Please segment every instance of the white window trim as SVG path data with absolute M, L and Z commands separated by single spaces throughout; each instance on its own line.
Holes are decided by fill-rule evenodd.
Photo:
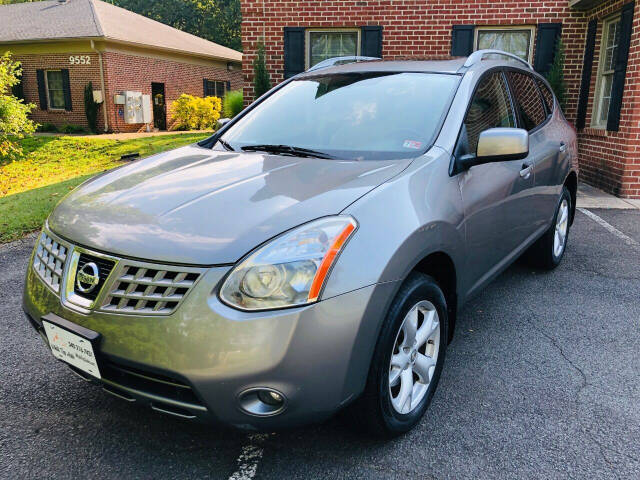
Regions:
M 478 51 L 479 32 L 484 31 L 494 31 L 498 32 L 507 31 L 530 31 L 530 36 L 527 61 L 532 65 L 536 27 L 531 25 L 514 25 L 516 26 L 508 25 L 509 26 L 501 25 L 484 25 L 482 26 L 477 26 L 474 30 L 474 51 Z
M 608 17 L 602 23 L 602 30 L 600 42 L 600 49 L 598 57 L 598 67 L 597 71 L 595 93 L 593 99 L 593 103 L 591 119 L 591 127 L 597 129 L 606 129 L 607 121 L 601 122 L 600 121 L 603 98 L 602 84 L 603 82 L 605 73 L 604 68 L 604 61 L 606 46 L 608 40 L 609 24 L 620 21 L 621 17 L 621 13 L 620 12 Z
M 357 34 L 356 49 L 356 54 L 358 57 L 361 53 L 361 30 L 358 28 L 306 28 L 305 31 L 305 69 L 309 69 L 311 60 L 311 46 L 310 37 L 311 33 L 331 33 L 336 32 L 355 33 Z
M 44 73 L 45 81 L 45 87 L 47 102 L 47 107 L 49 111 L 66 111 L 64 107 L 52 107 L 49 93 L 48 78 L 48 73 L 51 72 L 61 72 L 61 69 L 48 69 L 50 70 L 45 70 L 45 75 Z M 64 94 L 64 86 L 63 88 L 63 96 Z

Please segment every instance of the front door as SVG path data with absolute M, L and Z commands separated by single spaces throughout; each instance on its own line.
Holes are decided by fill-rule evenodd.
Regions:
M 165 91 L 165 87 L 164 83 L 152 83 L 152 95 L 153 109 L 154 127 L 160 130 L 166 130 L 166 114 Z
M 458 175 L 461 195 L 465 211 L 465 227 L 467 242 L 467 259 L 466 268 L 468 283 L 463 287 L 470 296 L 477 291 L 509 262 L 530 234 L 532 227 L 532 211 L 529 203 L 534 185 L 534 175 L 526 168 L 528 159 L 498 162 L 474 166 Z M 504 75 L 500 72 L 492 72 L 481 79 L 470 104 L 455 154 L 475 153 L 480 133 L 490 128 L 516 127 L 516 117 L 510 100 Z

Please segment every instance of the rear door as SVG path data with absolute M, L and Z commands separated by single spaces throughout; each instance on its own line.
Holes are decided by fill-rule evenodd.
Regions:
M 558 177 L 552 172 L 557 164 L 556 160 L 558 153 L 558 142 L 551 141 L 555 134 L 550 130 L 554 127 L 550 120 L 550 114 L 544 103 L 542 94 L 539 88 L 537 79 L 533 76 L 520 70 L 514 70 L 506 72 L 516 109 L 520 127 L 529 131 L 529 156 L 526 160 L 531 166 L 535 184 L 529 200 L 529 208 L 531 209 L 529 234 L 535 235 L 547 228 L 553 214 L 557 197 L 549 183 L 550 179 Z
M 532 213 L 529 200 L 534 184 L 534 177 L 526 159 L 490 163 L 474 166 L 458 175 L 462 199 L 465 211 L 465 225 L 467 244 L 466 287 L 468 294 L 472 294 L 513 258 L 516 252 L 531 233 Z M 480 79 L 468 108 L 456 149 L 456 156 L 475 153 L 480 133 L 488 128 L 517 126 L 515 110 L 509 95 L 505 76 L 502 71 L 492 71 Z

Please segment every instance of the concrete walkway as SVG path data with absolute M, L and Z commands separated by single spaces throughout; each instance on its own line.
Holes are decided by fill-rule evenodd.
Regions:
M 619 209 L 636 209 L 640 210 L 640 200 L 622 199 L 591 186 L 581 182 L 578 186 L 577 199 L 577 207 L 582 208 L 596 208 Z

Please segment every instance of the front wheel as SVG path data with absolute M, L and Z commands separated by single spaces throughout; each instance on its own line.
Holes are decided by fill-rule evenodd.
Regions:
M 448 336 L 448 322 L 446 301 L 443 292 L 432 277 L 414 272 L 404 283 L 393 302 L 381 331 L 372 361 L 365 391 L 360 399 L 352 405 L 351 410 L 360 426 L 379 436 L 390 437 L 404 433 L 413 428 L 421 419 L 428 407 L 436 389 L 443 366 Z

